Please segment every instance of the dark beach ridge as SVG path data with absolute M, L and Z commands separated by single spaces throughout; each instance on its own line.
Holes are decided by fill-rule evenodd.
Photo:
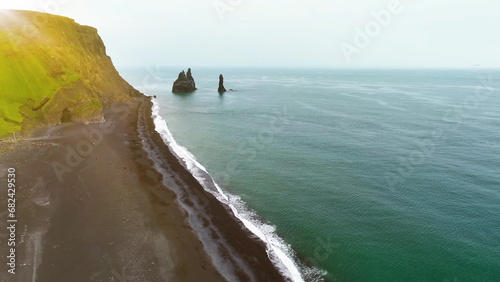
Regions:
M 1 274 L 2 281 L 107 281 L 114 278 L 123 281 L 288 281 L 290 273 L 281 273 L 269 258 L 266 244 L 246 228 L 229 207 L 220 202 L 215 196 L 205 191 L 198 181 L 179 161 L 155 129 L 149 98 L 139 98 L 135 101 L 111 103 L 105 110 L 105 122 L 100 124 L 85 124 L 69 123 L 38 131 L 30 138 L 16 142 L 4 141 L 2 145 L 12 147 L 10 151 L 2 153 L 0 161 L 2 168 L 14 167 L 17 174 L 17 212 L 18 222 L 17 269 L 14 280 L 6 271 Z M 2 198 L 6 198 L 6 191 L 2 190 Z M 2 180 L 7 172 L 2 171 Z M 7 251 L 3 244 L 3 254 Z

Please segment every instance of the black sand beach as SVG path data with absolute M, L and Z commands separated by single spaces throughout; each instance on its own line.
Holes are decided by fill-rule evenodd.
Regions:
M 64 124 L 39 131 L 31 138 L 14 142 L 4 141 L 0 144 L 4 149 L 0 155 L 1 181 L 6 184 L 7 167 L 16 168 L 17 227 L 16 266 L 15 276 L 3 270 L 0 274 L 1 281 L 223 281 L 227 279 L 243 281 L 285 281 L 267 256 L 265 245 L 248 231 L 226 206 L 204 190 L 194 177 L 182 166 L 156 131 L 151 116 L 151 101 L 147 98 L 140 98 L 135 101 L 110 104 L 105 111 L 106 122 L 101 124 Z M 188 214 L 182 206 L 195 207 L 191 199 L 197 199 L 203 208 L 196 216 L 212 234 L 214 247 L 221 255 L 223 265 L 231 265 L 232 269 L 217 268 L 199 237 L 190 223 Z M 162 173 L 154 165 L 145 148 L 152 148 L 161 154 L 156 162 Z M 6 244 L 2 243 L 1 250 L 4 260 L 8 251 Z M 6 189 L 2 189 L 0 196 L 6 207 Z M 8 235 L 4 226 L 0 235 L 3 240 Z M 2 220 L 5 225 L 6 213 L 1 210 Z M 178 197 L 188 193 L 190 197 Z M 165 186 L 164 182 L 176 187 Z M 172 191 L 182 191 L 178 195 Z

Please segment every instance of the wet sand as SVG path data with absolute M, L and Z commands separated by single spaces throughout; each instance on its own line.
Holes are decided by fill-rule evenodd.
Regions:
M 10 143 L 0 142 L 1 147 L 14 147 L 10 151 L 0 153 L 0 180 L 6 184 L 6 167 L 16 168 L 17 193 L 16 260 L 16 275 L 8 274 L 4 265 L 8 250 L 5 241 L 7 234 L 5 226 L 0 230 L 2 265 L 0 281 L 223 281 L 227 280 L 240 281 L 285 281 L 267 256 L 264 244 L 253 236 L 232 214 L 228 208 L 204 190 L 196 180 L 178 161 L 155 130 L 151 115 L 151 102 L 145 98 L 137 101 L 110 105 L 105 112 L 106 124 L 65 124 L 38 132 L 30 139 Z M 203 203 L 199 219 L 214 237 L 211 247 L 220 250 L 225 265 L 232 265 L 231 269 L 220 269 L 197 234 L 198 230 L 192 226 L 194 214 L 189 214 L 183 206 L 194 207 L 193 199 Z M 0 208 L 2 226 L 6 224 L 6 189 L 2 189 L 0 195 L 4 208 Z M 155 164 L 144 148 L 154 148 L 159 157 Z M 230 254 L 229 249 L 238 254 L 237 258 Z M 143 139 L 138 135 L 141 130 Z

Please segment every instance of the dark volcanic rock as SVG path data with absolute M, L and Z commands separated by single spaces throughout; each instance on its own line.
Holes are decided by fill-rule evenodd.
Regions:
M 191 69 L 189 67 L 187 74 L 183 71 L 179 74 L 178 78 L 174 83 L 172 88 L 172 92 L 177 93 L 181 93 L 192 92 L 196 90 L 195 82 L 193 78 L 191 73 Z
M 192 76 L 191 70 L 192 69 L 188 68 L 187 75 L 186 73 L 188 81 L 190 81 L 195 90 L 197 89 L 195 85 L 195 82 L 193 77 Z
M 220 74 L 219 79 L 219 83 L 218 92 L 221 93 L 225 92 L 227 91 L 224 86 L 223 84 L 224 80 L 223 76 L 221 75 L 223 74 Z

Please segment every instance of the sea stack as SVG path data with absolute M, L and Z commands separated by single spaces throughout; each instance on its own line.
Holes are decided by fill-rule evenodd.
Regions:
M 187 74 L 183 71 L 179 73 L 178 79 L 174 82 L 172 89 L 173 94 L 174 93 L 183 93 L 192 92 L 196 90 L 197 90 L 194 79 L 192 76 L 190 67 L 188 69 Z
M 225 92 L 227 91 L 224 86 L 223 84 L 224 80 L 223 76 L 224 75 L 220 74 L 219 79 L 219 83 L 218 92 L 221 93 Z

